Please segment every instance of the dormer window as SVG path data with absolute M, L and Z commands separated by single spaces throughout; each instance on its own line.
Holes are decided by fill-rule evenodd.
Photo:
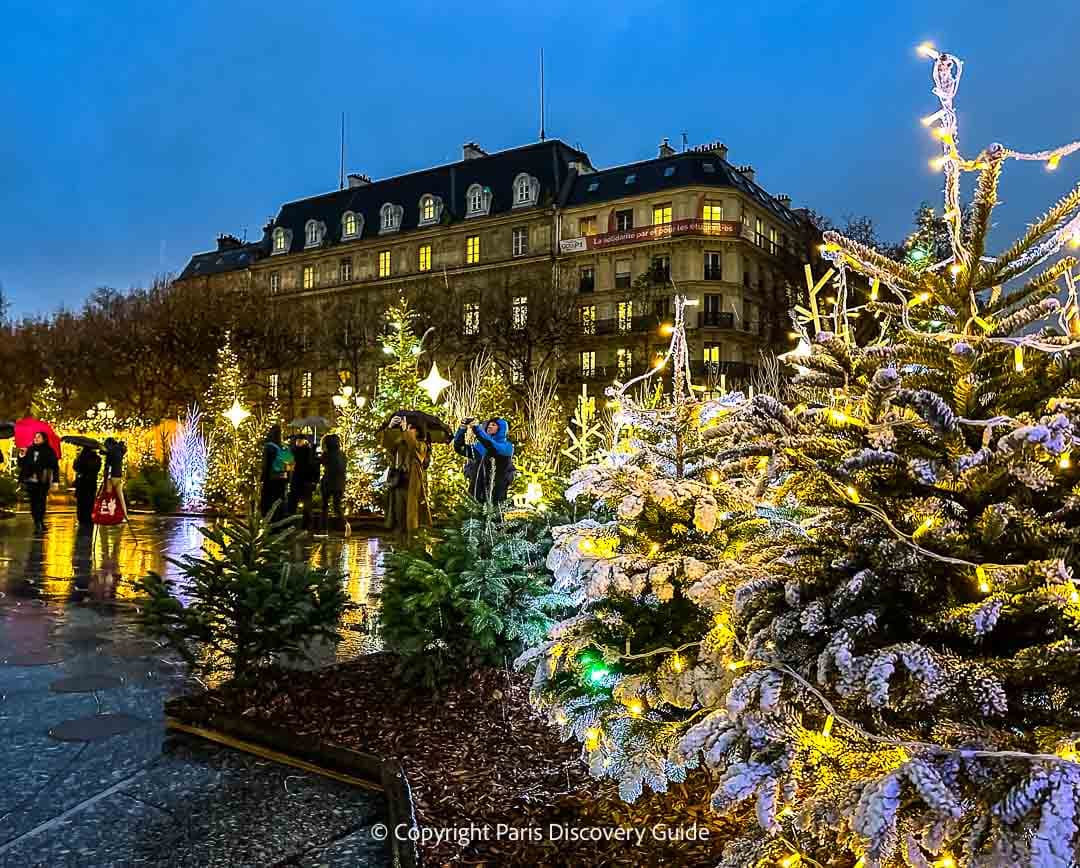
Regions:
M 429 194 L 425 194 L 420 201 L 419 213 L 420 215 L 419 226 L 429 226 L 438 223 L 441 219 L 443 207 L 443 203 L 440 197 Z
M 492 193 L 489 188 L 483 187 L 479 184 L 473 184 L 468 189 L 466 193 L 466 217 L 484 216 L 489 215 L 492 197 Z
M 325 233 L 325 224 L 319 221 L 309 220 L 305 226 L 305 247 L 308 248 L 318 246 L 322 243 Z
M 362 234 L 363 221 L 363 217 L 351 211 L 347 211 L 342 217 L 342 239 L 345 240 L 358 238 Z
M 521 173 L 514 179 L 514 207 L 531 207 L 537 204 L 539 192 L 539 179 L 526 173 Z
M 273 231 L 272 238 L 272 255 L 284 254 L 288 252 L 291 246 L 292 234 L 291 230 L 282 227 L 278 227 Z
M 396 232 L 400 229 L 403 212 L 403 208 L 399 205 L 395 205 L 390 203 L 385 203 L 380 210 L 380 233 Z

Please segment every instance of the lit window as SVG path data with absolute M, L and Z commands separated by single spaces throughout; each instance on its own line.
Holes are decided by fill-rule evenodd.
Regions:
M 633 327 L 633 301 L 619 301 L 617 310 L 618 314 L 618 330 L 623 333 L 630 332 Z
M 721 355 L 720 346 L 715 344 L 706 344 L 704 347 L 703 360 L 706 365 L 711 366 L 719 366 L 721 359 Z
M 473 336 L 479 334 L 480 328 L 480 306 L 478 302 L 468 302 L 463 305 L 463 331 L 466 336 Z
M 271 373 L 268 377 L 268 391 L 269 397 L 276 399 L 279 394 L 279 383 L 280 379 L 278 373 Z
M 429 244 L 424 244 L 419 247 L 419 253 L 418 270 L 422 272 L 431 271 L 432 246 Z
M 430 196 L 425 196 L 422 201 L 421 215 L 422 221 L 433 221 L 435 218 L 435 204 L 434 199 Z
M 528 300 L 527 296 L 517 296 L 513 298 L 512 309 L 512 328 L 515 330 L 523 330 L 527 327 L 528 321 Z
M 759 246 L 764 246 L 763 224 L 761 218 L 755 218 L 755 241 Z
M 466 240 L 466 264 L 477 264 L 480 260 L 480 236 L 469 236 Z
M 592 378 L 596 376 L 596 356 L 595 351 L 583 351 L 579 353 L 580 363 L 580 370 L 582 378 Z
M 595 215 L 579 218 L 578 225 L 578 233 L 579 237 L 591 236 L 597 234 L 597 223 Z
M 304 266 L 302 273 L 302 287 L 305 289 L 310 289 L 314 287 L 314 270 L 313 266 Z
M 276 271 L 270 273 L 269 280 L 269 288 L 271 293 L 276 295 L 280 290 L 280 273 Z
M 778 251 L 778 231 L 774 228 L 769 228 L 769 246 L 770 252 L 774 255 L 776 255 Z
M 633 376 L 633 353 L 631 348 L 621 347 L 617 349 L 617 357 L 618 375 L 620 379 L 625 379 Z
M 653 206 L 653 225 L 669 225 L 672 221 L 672 209 L 671 202 Z
M 301 385 L 301 396 L 304 398 L 308 398 L 312 397 L 313 373 L 309 371 L 302 372 Z
M 583 305 L 579 307 L 579 319 L 581 327 L 581 333 L 585 335 L 595 335 L 596 331 L 596 305 Z
M 636 174 L 628 174 L 625 179 L 625 184 L 630 185 L 636 183 Z
M 287 252 L 288 244 L 287 231 L 280 227 L 274 230 L 273 237 L 273 253 L 282 253 Z
M 621 232 L 632 229 L 634 224 L 633 217 L 633 209 L 624 209 L 616 212 L 616 230 Z
M 515 256 L 520 256 L 528 253 L 528 229 L 525 227 L 513 228 L 512 237 L 512 254 Z
M 342 220 L 342 234 L 343 238 L 354 238 L 359 234 L 358 230 L 359 226 L 358 220 L 356 214 L 350 211 L 344 214 Z
M 702 219 L 706 221 L 720 221 L 724 220 L 724 209 L 722 201 L 709 200 L 704 203 L 703 210 Z
M 388 250 L 384 250 L 379 253 L 378 277 L 382 278 L 389 277 L 391 273 L 391 252 Z
M 510 363 L 510 368 L 511 382 L 516 385 L 524 384 L 525 379 L 525 369 L 524 362 L 519 359 L 512 359 Z
M 350 282 L 352 275 L 352 264 L 350 259 L 343 259 L 340 263 L 340 278 L 341 282 Z
M 664 177 L 672 177 L 675 172 L 675 166 L 667 166 L 664 171 Z

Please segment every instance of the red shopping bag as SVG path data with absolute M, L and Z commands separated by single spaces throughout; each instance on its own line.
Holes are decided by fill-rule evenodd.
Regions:
M 97 525 L 111 526 L 122 523 L 126 517 L 122 502 L 115 491 L 103 488 L 99 493 L 95 501 L 92 513 L 92 522 Z

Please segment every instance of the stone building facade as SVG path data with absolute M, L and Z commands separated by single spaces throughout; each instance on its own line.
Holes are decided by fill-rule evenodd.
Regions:
M 378 181 L 352 174 L 345 189 L 285 204 L 256 243 L 221 236 L 216 251 L 194 255 L 178 279 L 210 288 L 262 291 L 284 305 L 304 304 L 329 317 L 329 305 L 356 299 L 370 320 L 400 293 L 411 297 L 435 336 L 428 345 L 444 370 L 486 347 L 505 368 L 512 383 L 521 384 L 537 366 L 554 367 L 568 393 L 592 383 L 596 392 L 612 380 L 642 371 L 664 345 L 671 298 L 677 290 L 697 303 L 688 323 L 696 374 L 712 389 L 746 382 L 761 352 L 783 342 L 787 289 L 811 254 L 815 233 L 804 215 L 756 185 L 752 168 L 731 166 L 721 143 L 676 153 L 665 141 L 655 159 L 603 170 L 594 169 L 587 154 L 556 139 L 490 154 L 470 142 L 457 163 Z M 289 377 L 268 370 L 268 387 L 288 402 L 291 413 L 326 413 L 342 375 L 343 360 L 322 356 L 301 361 L 309 367 Z M 362 381 L 371 373 L 357 370 L 350 373 Z

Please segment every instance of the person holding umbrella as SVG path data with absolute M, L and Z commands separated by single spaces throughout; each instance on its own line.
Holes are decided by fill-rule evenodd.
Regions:
M 430 441 L 421 438 L 417 422 L 404 415 L 396 415 L 390 421 L 382 436 L 382 444 L 387 456 L 388 469 L 388 485 L 386 515 L 386 527 L 395 531 L 400 541 L 407 541 L 419 526 L 425 513 L 427 527 L 431 524 L 430 510 L 426 497 L 425 472 L 430 460 Z
M 311 501 L 319 476 L 319 462 L 313 446 L 306 434 L 298 434 L 293 439 L 291 450 L 294 459 L 294 463 L 289 482 L 287 513 L 294 516 L 298 509 L 302 509 L 302 528 L 308 530 L 311 522 Z
M 322 453 L 319 460 L 322 468 L 321 492 L 322 498 L 322 532 L 327 533 L 329 529 L 329 518 L 332 504 L 337 521 L 344 527 L 343 500 L 346 488 L 347 464 L 346 456 L 341 447 L 341 440 L 339 434 L 326 434 L 322 442 Z
M 92 517 L 94 504 L 98 488 L 98 476 L 102 463 L 97 449 L 91 446 L 83 446 L 73 463 L 73 469 L 75 473 L 75 490 L 77 509 L 77 518 L 80 530 L 92 530 L 93 524 Z
M 19 479 L 26 491 L 36 532 L 41 533 L 45 531 L 44 521 L 46 512 L 48 492 L 52 486 L 59 484 L 59 464 L 57 455 L 48 442 L 46 432 L 39 430 L 34 433 L 30 446 L 21 448 L 18 461 Z

